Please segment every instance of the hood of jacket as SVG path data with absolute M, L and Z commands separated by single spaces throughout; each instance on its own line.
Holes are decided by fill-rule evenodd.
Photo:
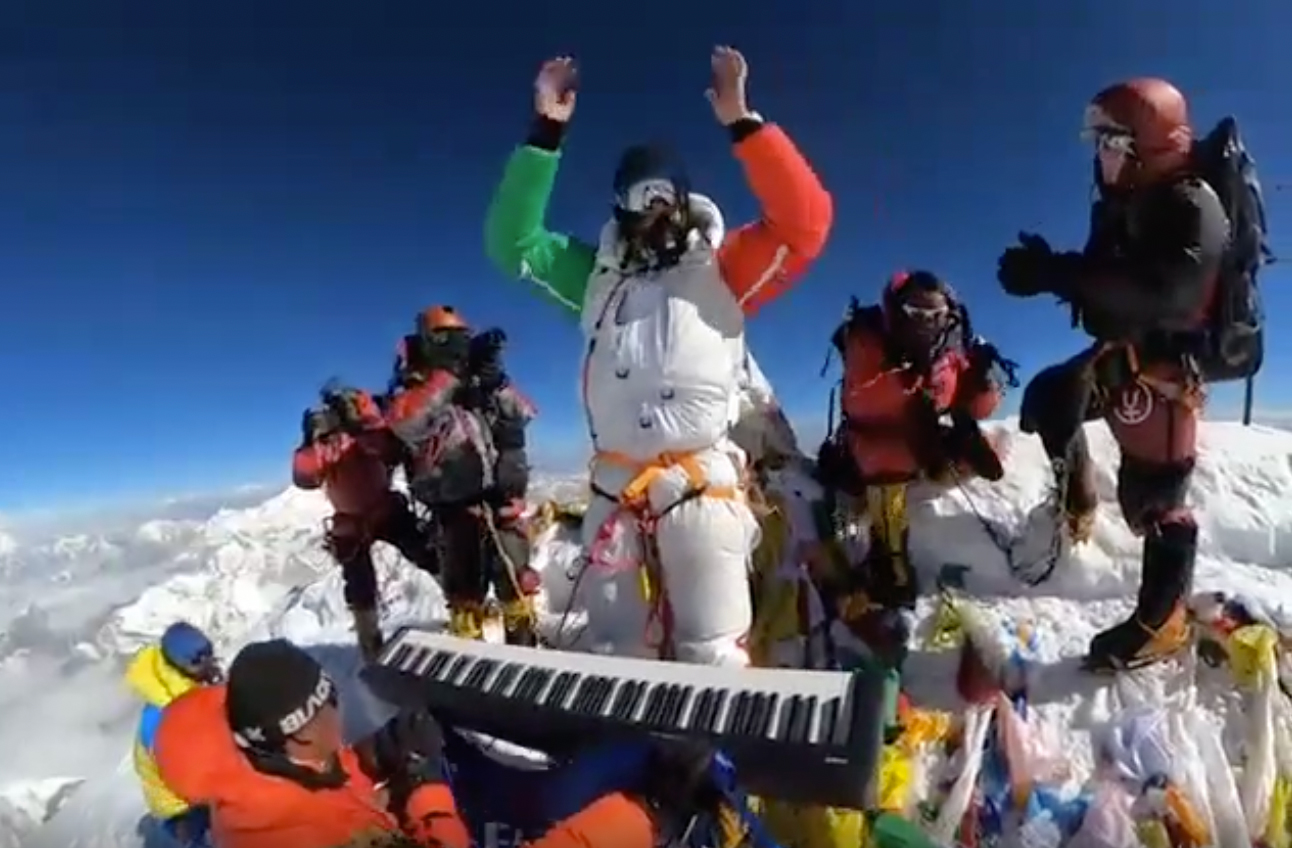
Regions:
M 153 644 L 140 649 L 129 663 L 125 675 L 125 680 L 129 688 L 146 702 L 164 708 L 174 699 L 200 685 L 184 675 L 165 660 L 159 645 Z
M 704 245 L 715 251 L 720 247 L 725 237 L 725 223 L 720 210 L 714 201 L 703 195 L 692 193 L 687 196 L 690 215 L 695 228 L 688 235 L 688 251 Z M 597 256 L 599 264 L 615 267 L 620 267 L 626 246 L 620 237 L 618 223 L 611 217 L 601 229 Z

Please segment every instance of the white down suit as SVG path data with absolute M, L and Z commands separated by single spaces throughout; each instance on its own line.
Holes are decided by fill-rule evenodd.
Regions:
M 747 568 L 759 531 L 742 489 L 747 457 L 729 436 L 741 410 L 740 390 L 747 382 L 744 319 L 785 291 L 821 252 L 833 222 L 833 201 L 799 150 L 779 126 L 749 117 L 729 126 L 733 151 L 762 210 L 760 218 L 727 234 L 714 203 L 693 193 L 689 197 L 698 229 L 678 265 L 658 272 L 626 272 L 614 223 L 604 226 L 598 247 L 547 229 L 544 221 L 561 154 L 547 124 L 540 124 L 510 158 L 486 218 L 486 250 L 498 268 L 532 282 L 566 308 L 579 312 L 586 344 L 582 368 L 582 399 L 595 449 L 590 478 L 596 491 L 583 523 L 589 564 L 581 571 L 577 593 L 588 613 L 587 639 L 597 651 L 707 663 L 748 663 L 744 645 L 752 620 Z M 656 578 L 643 593 L 643 562 Z
M 745 641 L 753 621 L 747 573 L 759 530 L 744 493 L 746 454 L 727 436 L 739 418 L 746 363 L 743 310 L 720 276 L 716 251 L 724 236 L 721 213 L 709 199 L 693 194 L 690 199 L 694 216 L 706 224 L 677 265 L 655 273 L 625 275 L 619 271 L 621 247 L 613 221 L 603 229 L 597 267 L 582 310 L 586 346 L 582 383 L 583 402 L 596 451 L 590 472 L 594 494 L 583 524 L 587 565 L 580 594 L 588 613 L 588 638 L 596 651 L 653 658 L 664 652 L 683 662 L 748 665 Z M 617 500 L 636 479 L 643 485 L 654 536 L 639 524 L 639 516 Z M 659 569 L 649 587 L 644 580 L 645 544 L 654 544 Z

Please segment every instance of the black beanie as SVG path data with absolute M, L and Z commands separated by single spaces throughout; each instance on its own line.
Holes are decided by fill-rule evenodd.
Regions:
M 238 745 L 244 748 L 280 750 L 288 738 L 310 723 L 327 704 L 335 702 L 336 691 L 333 683 L 316 660 L 301 648 L 283 638 L 246 645 L 231 662 L 227 677 L 226 716 Z
M 630 146 L 621 156 L 613 177 L 613 190 L 617 200 L 637 183 L 649 179 L 664 179 L 671 182 L 681 202 L 689 192 L 689 181 L 680 159 L 669 146 L 658 143 Z

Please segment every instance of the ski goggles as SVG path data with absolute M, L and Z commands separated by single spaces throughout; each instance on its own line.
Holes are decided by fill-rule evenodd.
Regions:
M 617 208 L 625 212 L 638 215 L 646 213 L 656 208 L 666 208 L 676 205 L 678 201 L 678 194 L 672 180 L 657 178 L 639 181 L 617 194 L 615 200 Z
M 1121 156 L 1128 156 L 1133 155 L 1135 146 L 1133 137 L 1127 133 L 1114 131 L 1095 132 L 1089 140 L 1093 143 L 1099 153 L 1109 153 Z
M 910 319 L 922 322 L 934 322 L 946 317 L 950 309 L 949 305 L 929 306 L 920 306 L 912 304 L 902 304 L 901 308 L 904 315 Z
M 1084 142 L 1094 144 L 1099 152 L 1105 152 L 1129 155 L 1134 152 L 1134 137 L 1129 129 L 1115 122 L 1100 107 L 1093 105 L 1086 109 L 1081 137 Z

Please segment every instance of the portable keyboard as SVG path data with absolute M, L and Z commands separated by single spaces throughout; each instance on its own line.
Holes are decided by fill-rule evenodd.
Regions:
M 844 672 L 785 669 L 739 669 L 517 647 L 465 640 L 434 632 L 405 628 L 392 637 L 377 662 L 362 673 L 376 695 L 402 707 L 428 708 L 445 724 L 491 736 L 562 759 L 599 741 L 647 733 L 657 737 L 700 738 L 712 743 L 732 759 L 742 784 L 750 792 L 767 798 L 868 809 L 895 682 L 880 669 Z

